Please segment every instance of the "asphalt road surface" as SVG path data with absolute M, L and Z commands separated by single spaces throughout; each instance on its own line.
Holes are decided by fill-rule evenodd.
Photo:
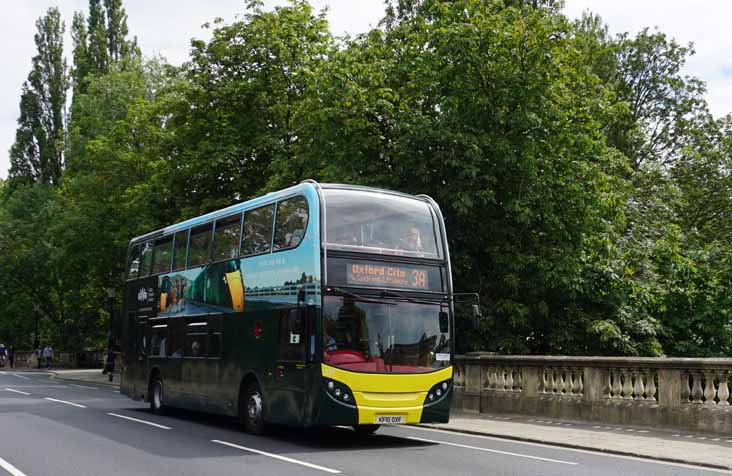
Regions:
M 232 419 L 182 411 L 163 416 L 151 414 L 146 405 L 129 400 L 109 387 L 75 384 L 55 380 L 44 374 L 7 372 L 0 372 L 0 476 L 34 476 L 189 475 L 193 476 L 268 475 L 317 475 L 338 474 L 358 476 L 413 475 L 427 476 L 492 475 L 609 475 L 712 475 L 732 473 L 703 468 L 540 445 L 412 427 L 382 427 L 375 435 L 360 437 L 348 428 L 313 430 L 277 428 L 269 436 L 259 437 L 245 434 Z

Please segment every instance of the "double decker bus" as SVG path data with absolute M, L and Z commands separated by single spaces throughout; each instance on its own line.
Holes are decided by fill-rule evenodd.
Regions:
M 124 301 L 122 393 L 136 400 L 148 401 L 153 412 L 162 413 L 169 406 L 238 417 L 248 432 L 261 433 L 267 424 L 303 426 L 348 425 L 363 433 L 374 432 L 381 424 L 411 424 L 448 421 L 452 389 L 454 347 L 453 290 L 445 228 L 440 209 L 430 197 L 356 186 L 307 182 L 179 223 L 130 240 Z

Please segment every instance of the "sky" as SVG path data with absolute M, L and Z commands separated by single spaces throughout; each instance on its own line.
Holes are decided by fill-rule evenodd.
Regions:
M 696 53 L 687 63 L 684 74 L 698 77 L 707 83 L 707 100 L 714 115 L 720 117 L 732 112 L 732 36 L 729 32 L 729 20 L 732 16 L 732 0 L 707 0 L 701 3 L 682 0 L 566 0 L 565 13 L 571 18 L 578 18 L 585 9 L 599 14 L 609 26 L 612 33 L 628 32 L 632 34 L 646 27 L 656 27 L 682 44 L 693 42 Z M 8 151 L 14 140 L 22 85 L 30 70 L 32 57 L 35 53 L 35 21 L 51 6 L 58 6 L 67 26 L 65 50 L 70 58 L 71 43 L 69 30 L 74 10 L 88 11 L 88 0 L 11 0 L 1 0 L 5 12 L 0 17 L 0 43 L 3 47 L 0 62 L 0 178 L 6 177 L 9 166 Z M 228 23 L 244 12 L 244 0 L 124 0 L 130 33 L 137 36 L 144 56 L 163 55 L 171 64 L 179 64 L 187 60 L 191 38 L 208 39 L 211 34 L 200 26 L 220 16 Z M 334 35 L 357 34 L 376 26 L 384 11 L 384 0 L 311 0 L 311 4 L 318 9 L 328 6 L 328 19 Z M 285 1 L 264 0 L 268 7 Z

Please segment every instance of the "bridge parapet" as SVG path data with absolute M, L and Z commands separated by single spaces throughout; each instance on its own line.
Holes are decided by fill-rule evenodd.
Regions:
M 456 357 L 454 408 L 466 412 L 503 413 L 539 416 L 551 418 L 583 420 L 616 425 L 657 426 L 676 429 L 732 434 L 732 397 L 730 393 L 732 374 L 732 359 L 580 357 L 550 356 L 511 356 L 486 353 L 472 353 Z

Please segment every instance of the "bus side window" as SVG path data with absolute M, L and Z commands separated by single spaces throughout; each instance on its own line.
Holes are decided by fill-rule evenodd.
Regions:
M 277 204 L 277 217 L 275 230 L 274 251 L 297 247 L 304 237 L 308 221 L 308 204 L 304 196 L 297 196 L 292 198 L 282 201 Z
M 307 343 L 305 337 L 305 323 L 300 309 L 293 309 L 289 310 L 284 310 L 280 312 L 279 326 L 280 332 L 278 354 L 278 360 L 295 361 L 305 361 L 305 356 Z
M 187 267 L 190 268 L 207 264 L 209 262 L 211 253 L 212 233 L 212 226 L 210 223 L 191 230 L 188 252 Z
M 153 251 L 153 242 L 145 242 L 142 246 L 140 261 L 139 272 L 138 277 L 144 277 L 149 275 L 152 267 Z
M 186 332 L 184 354 L 185 357 L 207 357 L 207 352 L 206 346 L 207 342 L 207 319 L 195 318 L 186 321 Z
M 155 241 L 154 258 L 152 274 L 158 274 L 171 272 L 170 271 L 172 250 L 172 236 L 161 239 Z
M 216 358 L 221 357 L 222 347 L 222 315 L 210 315 L 208 318 L 208 356 Z
M 140 261 L 140 250 L 139 245 L 135 245 L 130 251 L 128 259 L 127 274 L 127 279 L 136 279 L 138 276 Z
M 176 233 L 175 236 L 174 248 L 173 265 L 173 271 L 178 271 L 184 269 L 186 264 L 186 254 L 188 242 L 188 230 L 184 230 Z
M 240 237 L 241 219 L 241 215 L 235 216 L 216 221 L 216 225 L 214 235 L 214 243 L 213 260 L 216 261 L 236 258 L 238 256 Z
M 272 236 L 272 230 L 274 215 L 274 204 L 272 204 L 245 212 L 241 248 L 241 255 L 245 256 L 259 254 L 269 252 L 271 248 Z
M 169 332 L 167 323 L 157 323 L 152 326 L 150 349 L 151 353 L 150 357 L 166 357 L 170 355 L 169 346 L 170 348 L 169 339 Z
M 166 319 L 166 321 L 168 323 L 169 355 L 172 358 L 179 358 L 183 357 L 183 351 L 185 343 L 185 330 L 184 319 L 181 317 L 174 317 Z

